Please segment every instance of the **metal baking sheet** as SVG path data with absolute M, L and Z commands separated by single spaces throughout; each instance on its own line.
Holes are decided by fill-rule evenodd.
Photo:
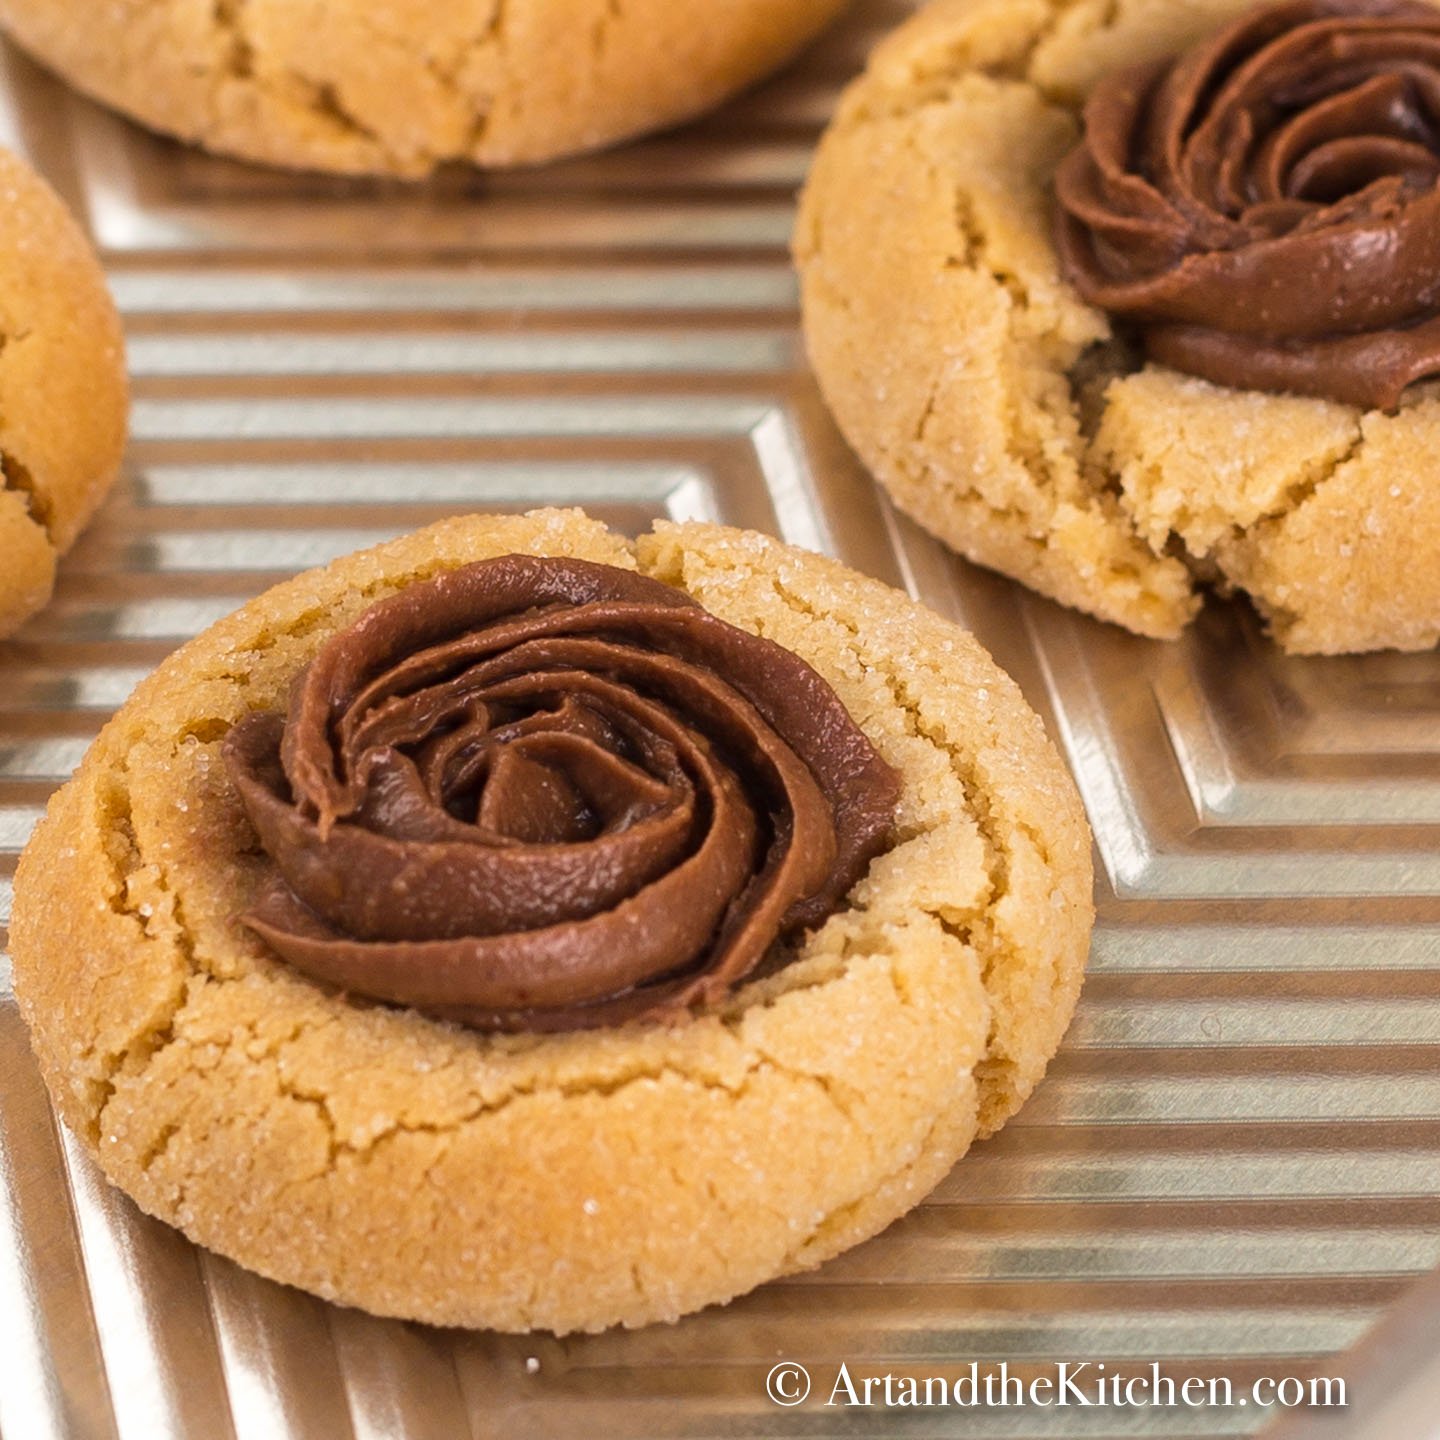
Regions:
M 11 1000 L 0 1000 L 0 1428 L 5 1440 L 346 1440 L 536 1437 L 1224 1435 L 1252 1432 L 1265 1416 L 1253 1409 L 873 1411 L 771 1406 L 763 1382 L 777 1359 L 868 1373 L 959 1373 L 975 1358 L 1035 1369 L 1083 1358 L 1231 1379 L 1320 1373 L 1440 1252 L 1440 666 L 1435 655 L 1298 662 L 1275 654 L 1242 608 L 1216 605 L 1183 644 L 1149 644 L 1068 613 L 952 559 L 886 506 L 836 435 L 802 362 L 786 239 L 807 156 L 839 86 L 907 4 L 872 0 L 789 73 L 695 127 L 602 156 L 508 177 L 452 172 L 421 188 L 286 176 L 211 159 L 149 136 L 77 98 L 13 52 L 0 56 L 0 137 L 33 159 L 92 228 L 126 318 L 137 386 L 126 479 L 66 564 L 56 601 L 0 654 L 0 904 L 33 819 L 113 707 L 173 646 L 287 573 L 456 511 L 575 501 L 630 529 L 660 514 L 718 517 L 833 552 L 972 626 L 1042 712 L 1077 774 L 1097 836 L 1099 919 L 1086 997 L 1052 1075 L 1008 1131 L 970 1156 L 911 1218 L 832 1265 L 670 1327 L 558 1341 L 439 1332 L 337 1309 L 205 1255 L 112 1192 L 52 1118 Z

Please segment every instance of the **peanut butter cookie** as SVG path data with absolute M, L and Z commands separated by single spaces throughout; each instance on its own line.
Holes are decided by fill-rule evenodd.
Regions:
M 421 176 L 448 159 L 495 167 L 526 164 L 595 148 L 698 115 L 787 60 L 841 10 L 845 0 L 714 0 L 701 8 L 660 0 L 474 0 L 446 5 L 400 0 L 222 0 L 204 5 L 164 0 L 0 0 L 0 25 L 23 47 L 84 92 L 155 129 L 227 155 L 275 165 L 337 172 Z
M 1413 0 L 1300 0 L 1258 11 L 1249 0 L 937 0 L 883 43 L 844 100 L 814 163 L 796 237 L 808 348 L 840 428 L 900 506 L 957 551 L 1062 602 L 1153 637 L 1177 636 L 1197 611 L 1203 584 L 1248 592 L 1278 643 L 1295 654 L 1428 649 L 1440 638 L 1440 391 L 1432 379 L 1440 354 L 1431 257 L 1440 144 L 1411 102 L 1411 77 L 1437 67 L 1436 8 Z
M 116 479 L 126 438 L 127 386 L 120 325 L 99 264 L 85 237 L 51 189 L 17 157 L 0 149 L 0 185 L 6 200 L 0 219 L 0 637 L 8 636 L 48 601 L 54 585 L 56 566 Z
M 16 991 L 58 1110 L 112 1179 L 148 1211 L 254 1270 L 350 1305 L 442 1324 L 567 1332 L 669 1319 L 822 1261 L 874 1234 L 921 1199 L 973 1141 L 1000 1128 L 1041 1078 L 1076 1004 L 1091 922 L 1089 835 L 1071 782 L 1018 691 L 968 636 L 884 585 L 760 535 L 699 524 L 661 524 L 634 545 L 576 511 L 452 520 L 278 586 L 172 655 L 113 719 L 38 828 L 16 874 L 12 943 Z M 608 685 L 630 664 L 647 670 L 679 624 L 687 663 L 724 633 L 813 668 L 803 704 L 849 758 L 830 769 L 843 790 L 857 765 L 874 779 L 855 831 L 880 841 L 850 848 L 841 798 L 834 854 L 861 857 L 847 897 L 807 910 L 753 972 L 685 994 L 653 990 L 641 1017 L 616 1011 L 571 1024 L 492 941 L 485 906 L 547 905 L 554 870 L 525 897 L 470 889 L 451 908 L 416 899 L 433 877 L 394 869 L 397 837 L 454 860 L 461 831 L 499 826 L 568 863 L 581 829 L 614 837 L 605 812 L 623 810 L 633 831 L 670 812 L 640 770 L 705 769 L 679 739 L 631 726 L 646 696 L 563 719 L 592 686 L 573 673 L 620 614 L 650 637 L 635 657 L 599 663 Z M 491 595 L 535 573 L 598 598 L 579 633 L 551 633 L 567 612 L 546 600 L 499 624 L 516 664 L 494 669 L 495 631 L 457 633 L 441 648 L 417 598 Z M 347 901 L 342 873 L 306 893 L 326 914 L 306 922 L 292 903 L 272 950 L 274 862 L 302 889 L 319 875 L 275 839 L 284 826 L 326 828 L 333 838 L 366 817 L 367 885 Z M 408 1009 L 375 987 L 376 968 L 441 964 L 463 928 L 466 961 L 491 966 L 484 1014 L 440 1010 L 455 991 L 429 992 Z M 555 755 L 607 723 L 629 736 L 603 768 L 565 760 L 575 791 L 556 809 Z M 516 747 L 505 774 L 494 750 L 477 813 L 468 726 Z M 798 819 L 774 822 L 758 879 L 778 882 Z M 307 974 L 314 935 L 348 967 L 349 993 Z M 544 716 L 511 708 L 538 668 L 561 675 Z M 684 672 L 652 684 L 709 714 L 715 687 Z M 763 767 L 762 745 L 736 736 L 721 760 Z M 492 789 L 520 783 L 531 797 L 504 821 Z M 729 905 L 720 934 L 745 934 L 757 906 Z M 461 687 L 404 698 L 441 670 Z M 801 816 L 768 782 L 758 787 L 779 815 Z M 265 734 L 269 714 L 290 705 L 285 738 Z M 422 777 L 449 809 L 412 804 Z M 333 797 L 294 817 L 312 783 Z M 352 759 L 331 775 L 326 734 Z M 348 909 L 349 938 L 334 936 L 334 906 Z M 420 648 L 381 674 L 375 647 L 397 656 Z M 570 944 L 576 974 L 595 960 Z M 367 798 L 343 792 L 363 770 Z M 381 887 L 393 904 L 366 908 Z

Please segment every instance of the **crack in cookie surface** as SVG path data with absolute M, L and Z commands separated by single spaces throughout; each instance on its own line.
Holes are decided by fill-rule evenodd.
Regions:
M 1043 181 L 1076 137 L 1073 118 L 1023 84 L 966 71 L 954 77 L 944 99 L 928 95 L 912 113 L 892 105 L 873 121 L 845 107 L 820 153 L 803 202 L 796 247 L 803 282 L 807 341 L 817 373 L 841 428 L 905 510 L 968 557 L 1025 576 L 1047 593 L 1159 634 L 1176 634 L 1194 608 L 1185 568 L 1144 545 L 1108 487 L 1092 483 L 1070 373 L 1083 354 L 1109 334 L 1104 319 L 1075 300 L 1060 282 L 1044 232 Z

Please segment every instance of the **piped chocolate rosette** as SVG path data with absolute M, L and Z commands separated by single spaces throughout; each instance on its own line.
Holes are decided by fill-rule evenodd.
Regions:
M 1057 176 L 1057 240 L 1064 272 L 1085 300 L 1136 326 L 1151 359 L 1230 387 L 1318 396 L 1368 407 L 1395 409 L 1407 385 L 1440 372 L 1440 11 L 1409 0 L 1295 0 L 1254 11 L 1176 60 L 1132 70 L 1102 80 L 1085 109 L 1083 144 L 1064 161 Z
M 776 942 L 817 924 L 834 911 L 890 837 L 900 783 L 821 676 L 794 652 L 721 621 L 679 590 L 635 573 L 579 560 L 508 555 L 405 587 L 327 641 L 293 686 L 288 714 L 255 713 L 233 728 L 224 745 L 226 764 L 274 873 L 242 921 L 295 968 L 346 991 L 490 1030 L 562 1030 L 677 1017 L 692 1006 L 714 1003 L 760 967 Z

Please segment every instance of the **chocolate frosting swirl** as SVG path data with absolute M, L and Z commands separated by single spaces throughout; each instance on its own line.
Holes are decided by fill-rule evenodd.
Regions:
M 513 555 L 464 567 L 399 591 L 328 641 L 293 686 L 288 714 L 254 713 L 227 735 L 223 754 L 241 800 L 276 873 L 243 921 L 294 967 L 343 989 L 487 1029 L 559 1030 L 673 1016 L 692 1004 L 714 1002 L 757 967 L 774 941 L 826 918 L 889 839 L 900 783 L 826 682 L 796 654 L 717 619 L 684 594 L 648 577 L 585 561 Z
M 1440 370 L 1440 14 L 1432 5 L 1401 0 L 1293 0 L 1253 12 L 1176 60 L 1124 72 L 1102 82 L 1086 105 L 1084 142 L 1062 164 L 1057 176 L 1057 240 L 1065 274 L 1087 301 L 1138 325 L 1151 358 L 1227 386 L 1319 396 L 1368 407 L 1395 408 L 1406 385 Z

